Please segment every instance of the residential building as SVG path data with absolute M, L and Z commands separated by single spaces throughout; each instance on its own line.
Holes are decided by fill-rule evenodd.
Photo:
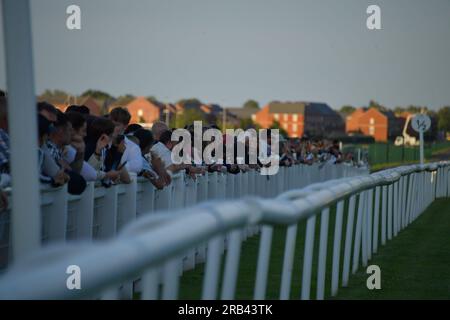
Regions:
M 276 123 L 287 132 L 289 137 L 301 137 L 305 135 L 312 137 L 330 137 L 344 133 L 345 127 L 344 121 L 340 115 L 325 103 L 307 102 L 280 102 L 276 101 L 270 103 L 254 114 L 254 121 L 263 128 L 268 128 L 273 127 Z
M 346 132 L 349 133 L 363 133 L 362 134 L 374 137 L 375 141 L 380 142 L 386 142 L 390 139 L 395 139 L 396 136 L 401 135 L 405 119 L 401 117 L 397 118 L 393 112 L 388 110 L 384 111 L 373 108 L 368 109 L 360 108 L 347 117 L 346 122 Z

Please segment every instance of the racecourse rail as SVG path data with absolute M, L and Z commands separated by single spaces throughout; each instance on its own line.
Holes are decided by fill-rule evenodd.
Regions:
M 52 299 L 95 298 L 111 299 L 130 298 L 139 290 L 141 299 L 177 299 L 182 270 L 194 268 L 196 263 L 205 262 L 202 299 L 233 299 L 235 295 L 242 242 L 249 236 L 260 233 L 260 242 L 254 291 L 254 299 L 265 299 L 273 229 L 276 225 L 287 227 L 279 299 L 288 299 L 290 295 L 298 223 L 306 222 L 305 244 L 303 253 L 302 285 L 297 297 L 310 300 L 315 238 L 319 241 L 318 252 L 316 299 L 325 298 L 325 287 L 328 280 L 332 295 L 337 294 L 339 284 L 347 286 L 350 274 L 367 264 L 380 245 L 384 245 L 412 222 L 438 197 L 448 197 L 450 188 L 448 176 L 449 162 L 422 165 L 403 166 L 368 175 L 367 170 L 343 165 L 296 166 L 282 169 L 280 173 L 272 177 L 260 176 L 255 172 L 233 175 L 210 174 L 194 182 L 182 179 L 178 183 L 194 183 L 194 188 L 181 188 L 182 192 L 176 192 L 177 179 L 163 198 L 168 207 L 160 211 L 157 197 L 151 197 L 154 210 L 146 211 L 143 204 L 137 205 L 138 194 L 152 189 L 118 185 L 113 193 L 118 197 L 121 188 L 135 188 L 135 201 L 127 200 L 122 206 L 115 203 L 115 223 L 103 219 L 102 223 L 116 224 L 103 241 L 93 241 L 95 226 L 94 221 L 82 228 L 90 233 L 73 241 L 52 241 L 32 256 L 12 265 L 0 279 L 0 299 Z M 66 285 L 68 275 L 65 270 L 72 265 L 78 265 L 81 271 L 81 290 L 69 290 Z M 328 248 L 329 214 L 336 214 L 332 247 Z M 331 280 L 326 278 L 327 250 L 332 250 Z M 62 240 L 68 240 L 68 217 L 59 226 Z M 142 218 L 125 222 L 123 213 Z M 315 236 L 316 220 L 320 214 L 320 233 Z M 346 227 L 343 231 L 344 208 L 348 211 Z M 189 201 L 202 203 L 182 209 Z M 222 255 L 225 259 L 223 274 L 221 270 Z M 226 197 L 232 186 L 232 197 Z M 205 202 L 211 192 L 213 199 Z M 145 202 L 148 197 L 142 196 L 140 201 Z M 332 206 L 336 207 L 335 213 L 329 210 Z M 189 192 L 197 195 L 194 201 Z M 219 289 L 220 276 L 223 284 Z M 225 198 L 237 198 L 232 201 Z

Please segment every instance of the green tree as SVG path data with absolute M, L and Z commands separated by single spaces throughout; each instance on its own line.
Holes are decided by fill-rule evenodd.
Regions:
M 115 104 L 124 106 L 128 104 L 136 98 L 135 96 L 130 94 L 128 94 L 120 96 L 116 99 Z
M 86 97 L 90 96 L 95 99 L 103 100 L 107 100 L 114 99 L 114 97 L 103 91 L 90 89 L 82 93 L 81 97 Z
M 186 126 L 191 125 L 196 121 L 200 121 L 205 122 L 206 120 L 205 114 L 200 111 L 201 110 L 193 109 L 187 109 L 180 113 L 175 116 L 170 123 L 170 127 L 175 128 L 183 128 Z
M 184 105 L 202 105 L 202 103 L 199 99 L 195 98 L 190 98 L 188 99 L 182 99 L 177 102 L 177 104 Z
M 65 99 L 70 96 L 72 95 L 62 90 L 50 90 L 48 89 L 44 91 L 44 93 L 39 97 L 44 100 L 61 99 Z
M 442 130 L 446 132 L 450 132 L 450 106 L 445 106 L 439 110 L 437 114 L 438 118 L 438 126 L 439 130 Z
M 253 128 L 258 129 L 260 128 L 259 125 L 255 124 L 250 118 L 246 118 L 244 119 L 240 119 L 240 125 L 239 127 L 245 130 L 249 128 Z
M 388 108 L 373 100 L 370 100 L 368 107 L 370 108 L 374 108 L 380 111 L 388 111 Z
M 259 103 L 256 101 L 251 99 L 247 101 L 246 101 L 243 106 L 243 108 L 250 109 L 259 109 L 260 107 L 259 108 Z
M 406 111 L 406 109 L 404 107 L 398 106 L 394 108 L 394 113 L 398 115 L 398 114 L 402 114 L 401 113 Z
M 279 134 L 285 137 L 288 137 L 288 133 L 285 129 L 281 127 L 280 123 L 278 121 L 274 121 L 271 127 L 269 128 L 272 129 L 277 129 L 279 130 Z
M 426 112 L 428 112 L 428 108 L 425 106 L 418 106 L 410 105 L 406 108 L 406 112 L 407 110 L 408 112 L 416 114 L 417 113 L 421 113 L 423 109 Z
M 352 113 L 356 110 L 356 108 L 350 105 L 345 105 L 341 107 L 340 112 L 346 115 L 348 115 Z

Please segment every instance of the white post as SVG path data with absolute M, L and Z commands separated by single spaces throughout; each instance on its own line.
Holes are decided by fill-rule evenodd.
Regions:
M 423 165 L 424 163 L 424 140 L 423 133 L 422 129 L 419 133 L 420 143 L 420 164 Z
M 355 194 L 350 197 L 348 208 L 348 212 L 346 230 L 346 235 L 344 251 L 343 271 L 342 274 L 342 286 L 345 287 L 348 285 L 350 269 L 351 249 L 353 235 L 354 221 L 356 198 Z
M 387 203 L 388 197 L 387 193 L 388 187 L 384 185 L 383 187 L 382 185 L 382 207 L 381 226 L 381 245 L 385 245 L 386 244 L 387 230 L 386 226 L 387 214 Z
M 315 215 L 307 219 L 306 235 L 304 253 L 302 282 L 301 297 L 302 300 L 310 300 L 310 294 L 312 265 L 314 246 L 315 227 L 316 219 Z
M 333 296 L 337 295 L 339 278 L 340 254 L 341 247 L 342 229 L 343 220 L 344 204 L 344 200 L 338 201 L 336 212 L 336 217 L 334 234 L 333 249 L 332 273 L 331 290 L 331 295 Z
M 265 299 L 266 292 L 267 286 L 267 279 L 269 268 L 271 248 L 273 230 L 273 226 L 263 226 L 262 231 L 258 256 L 257 269 L 255 285 L 254 294 L 254 300 L 261 300 Z
M 8 118 L 11 149 L 10 156 L 12 183 L 12 243 L 14 259 L 19 260 L 40 246 L 41 221 L 38 166 L 37 121 L 32 55 L 32 45 L 29 0 L 3 0 L 3 20 L 6 63 L 8 98 Z
M 241 248 L 241 240 L 242 234 L 241 230 L 235 230 L 230 233 L 229 238 L 230 242 L 225 263 L 223 280 L 223 284 L 221 294 L 221 300 L 232 300 L 234 299 L 236 287 L 239 268 L 239 264 Z
M 208 246 L 206 263 L 202 293 L 202 300 L 213 300 L 217 299 L 217 290 L 219 283 L 219 278 L 221 258 L 221 253 L 220 251 L 222 247 L 223 237 L 219 235 L 215 237 L 210 240 Z
M 283 260 L 282 275 L 280 293 L 280 300 L 288 300 L 290 296 L 291 282 L 293 267 L 295 251 L 296 240 L 297 234 L 297 224 L 293 224 L 287 228 L 285 244 L 284 255 Z
M 358 211 L 357 215 L 357 219 L 355 233 L 355 235 L 353 257 L 352 274 L 355 274 L 359 266 L 359 259 L 361 248 L 362 236 L 363 222 L 362 220 L 365 213 L 364 207 L 365 203 L 365 191 L 362 191 L 359 195 Z
M 375 207 L 374 211 L 373 228 L 372 253 L 377 253 L 378 247 L 379 232 L 379 228 L 380 204 L 380 192 L 381 187 L 377 186 L 375 189 Z
M 317 300 L 323 300 L 325 296 L 325 282 L 326 260 L 327 255 L 328 227 L 330 210 L 327 206 L 327 208 L 323 209 L 321 215 L 320 235 L 319 250 L 319 257 L 317 279 L 317 287 L 316 291 L 317 295 Z

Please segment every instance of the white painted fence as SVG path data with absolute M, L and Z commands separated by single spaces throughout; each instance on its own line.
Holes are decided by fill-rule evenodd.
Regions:
M 328 281 L 332 295 L 336 295 L 339 283 L 346 287 L 351 273 L 355 273 L 360 266 L 366 266 L 380 245 L 384 245 L 412 222 L 438 197 L 450 197 L 449 163 L 406 166 L 375 173 L 316 183 L 303 188 L 288 191 L 273 199 L 253 197 L 232 201 L 213 200 L 187 209 L 157 212 L 143 217 L 123 228 L 118 237 L 102 242 L 89 242 L 50 246 L 25 261 L 12 267 L 0 280 L 0 299 L 26 298 L 30 299 L 97 298 L 111 299 L 122 297 L 130 298 L 133 289 L 132 282 L 138 279 L 142 299 L 177 299 L 180 270 L 180 258 L 195 250 L 205 250 L 206 264 L 203 282 L 202 299 L 233 299 L 235 295 L 243 234 L 257 227 L 262 229 L 254 293 L 254 299 L 265 299 L 273 228 L 276 224 L 286 226 L 287 230 L 279 299 L 287 299 L 293 296 L 303 299 L 311 299 L 311 282 L 313 274 L 317 277 L 316 299 L 324 299 L 327 268 L 331 268 L 331 277 Z M 301 293 L 290 293 L 296 237 L 305 236 Z M 78 265 L 82 271 L 82 290 L 68 290 L 66 286 L 66 268 L 70 265 Z M 332 247 L 328 248 L 330 214 L 336 214 Z M 298 224 L 307 220 L 306 234 L 297 235 Z M 320 234 L 316 237 L 315 232 L 318 215 L 320 215 Z M 327 250 L 332 250 L 332 262 L 327 264 Z M 318 259 L 317 270 L 312 270 L 313 260 L 316 255 Z M 279 177 L 293 176 L 289 168 Z M 223 236 L 227 237 L 227 251 L 223 251 Z M 220 269 L 223 256 L 226 261 L 222 275 Z M 316 253 L 314 244 L 317 238 L 320 244 Z M 219 288 L 219 277 L 224 285 Z M 345 215 L 347 220 L 343 229 Z
M 232 199 L 250 195 L 258 195 L 262 197 L 273 197 L 286 190 L 333 178 L 361 174 L 368 169 L 342 165 L 323 165 L 315 164 L 311 166 L 301 165 L 289 168 L 281 167 L 279 174 L 272 176 L 262 176 L 254 171 L 235 175 L 218 173 L 210 173 L 204 176 L 199 176 L 196 181 L 182 174 L 174 177 L 171 185 L 162 190 L 156 190 L 150 182 L 142 178 L 134 178 L 132 184 L 115 186 L 106 189 L 102 187 L 96 188 L 92 182 L 81 196 L 72 196 L 67 193 L 65 187 L 54 189 L 44 189 L 41 193 L 41 204 L 42 226 L 33 226 L 32 230 L 41 228 L 42 240 L 43 244 L 65 241 L 82 240 L 104 240 L 112 237 L 128 223 L 135 220 L 138 216 L 159 210 L 176 209 L 192 206 L 203 201 L 217 199 Z M 1 254 L 4 266 L 8 258 L 7 252 L 12 252 L 8 241 L 4 239 L 0 246 Z M 3 218 L 3 224 L 9 224 L 9 217 Z
M 332 250 L 331 280 L 329 284 L 333 295 L 337 293 L 339 281 L 346 287 L 351 272 L 355 273 L 360 265 L 365 267 L 380 245 L 384 245 L 412 222 L 438 197 L 450 197 L 449 163 L 406 166 L 375 173 L 317 183 L 286 192 L 273 199 L 251 197 L 233 201 L 214 200 L 190 208 L 147 215 L 127 226 L 120 232 L 119 237 L 106 242 L 65 245 L 49 247 L 23 263 L 14 266 L 0 280 L 0 298 L 6 299 L 17 298 L 87 298 L 91 297 L 118 298 L 120 292 L 131 290 L 130 281 L 139 279 L 143 299 L 176 299 L 178 295 L 179 277 L 179 258 L 207 241 L 206 262 L 202 297 L 206 299 L 233 299 L 235 294 L 243 233 L 249 228 L 262 227 L 254 295 L 254 299 L 265 299 L 273 227 L 280 224 L 287 227 L 286 240 L 280 289 L 280 299 L 286 299 L 292 296 L 290 290 L 296 236 L 305 236 L 301 291 L 293 296 L 305 299 L 311 299 L 311 281 L 313 274 L 317 277 L 316 299 L 324 299 L 327 251 Z M 80 266 L 82 273 L 82 290 L 67 290 L 66 285 L 66 267 L 74 264 Z M 220 274 L 223 246 L 222 238 L 228 236 L 224 272 Z M 315 231 L 318 215 L 320 216 L 319 250 L 314 249 Z M 307 221 L 306 233 L 298 235 L 297 225 L 303 221 Z M 331 213 L 336 215 L 333 235 L 328 225 Z M 318 259 L 317 270 L 312 269 L 314 256 Z M 327 248 L 329 236 L 333 236 L 332 248 Z M 223 286 L 219 288 L 219 276 L 223 278 Z M 158 288 L 162 281 L 162 293 Z
M 157 212 L 143 217 L 125 227 L 116 238 L 103 242 L 90 242 L 51 246 L 25 261 L 12 267 L 0 280 L 0 299 L 26 298 L 31 299 L 93 298 L 100 297 L 107 299 L 128 297 L 132 289 L 131 282 L 140 278 L 141 299 L 176 299 L 178 295 L 180 257 L 207 242 L 206 264 L 203 282 L 202 299 L 233 299 L 235 296 L 243 233 L 252 228 L 262 228 L 254 293 L 254 299 L 265 299 L 273 226 L 284 225 L 287 229 L 279 298 L 287 299 L 293 296 L 303 299 L 311 299 L 311 284 L 313 273 L 317 280 L 315 298 L 323 300 L 327 282 L 333 296 L 337 293 L 339 284 L 346 286 L 351 273 L 355 273 L 361 265 L 366 266 L 374 253 L 411 223 L 438 197 L 450 197 L 449 163 L 434 164 L 406 166 L 375 173 L 317 183 L 298 189 L 288 191 L 273 199 L 253 197 L 232 201 L 213 200 L 187 209 Z M 296 236 L 304 236 L 302 280 L 301 292 L 290 293 Z M 66 270 L 69 265 L 78 265 L 82 271 L 82 290 L 68 290 L 66 286 L 67 275 Z M 330 214 L 336 215 L 332 245 L 328 248 Z M 298 224 L 307 221 L 305 234 L 297 235 Z M 317 220 L 320 214 L 320 235 L 315 235 Z M 222 238 L 227 235 L 227 249 L 224 255 Z M 314 256 L 318 259 L 316 271 L 312 269 Z M 331 249 L 332 257 L 327 265 L 327 253 Z M 225 262 L 223 273 L 219 270 L 223 257 Z M 324 278 L 327 270 L 331 271 L 331 279 Z M 318 251 L 314 245 L 314 241 L 319 241 Z M 219 288 L 220 276 L 224 285 Z M 344 216 L 346 220 L 344 231 Z
M 271 199 L 251 197 L 233 201 L 214 200 L 186 209 L 156 212 L 145 216 L 127 226 L 119 233 L 119 237 L 103 242 L 89 242 L 50 246 L 23 262 L 12 267 L 0 280 L 0 299 L 26 298 L 30 299 L 97 298 L 111 299 L 129 295 L 132 289 L 131 282 L 140 278 L 141 299 L 176 299 L 178 295 L 180 258 L 207 243 L 205 271 L 203 281 L 202 299 L 233 299 L 236 291 L 240 252 L 244 232 L 255 227 L 262 228 L 254 293 L 254 299 L 265 299 L 273 228 L 276 224 L 286 226 L 287 230 L 279 299 L 287 299 L 293 296 L 303 299 L 311 299 L 311 282 L 313 274 L 317 277 L 316 299 L 323 299 L 327 282 L 334 296 L 337 292 L 339 284 L 347 286 L 350 273 L 355 273 L 360 266 L 366 266 L 374 253 L 416 219 L 437 197 L 450 197 L 449 162 L 422 166 L 417 165 L 401 167 L 372 174 L 332 180 L 289 191 Z M 290 293 L 296 237 L 304 236 L 306 241 L 303 251 L 303 263 L 301 292 Z M 66 268 L 70 265 L 78 265 L 82 271 L 82 290 L 68 290 L 66 286 Z M 328 248 L 328 225 L 331 213 L 335 215 L 335 221 L 332 247 Z M 298 235 L 297 226 L 303 221 L 307 221 L 306 233 Z M 227 251 L 223 256 L 223 236 L 227 236 Z M 320 214 L 320 234 L 316 237 L 315 228 Z M 318 257 L 317 271 L 312 269 L 314 256 Z M 332 250 L 331 265 L 327 260 L 327 250 Z M 327 268 L 331 268 L 331 279 L 325 278 Z M 226 259 L 224 271 L 220 272 L 222 258 Z M 313 248 L 317 238 L 319 242 L 318 252 Z M 224 285 L 219 288 L 219 277 Z

